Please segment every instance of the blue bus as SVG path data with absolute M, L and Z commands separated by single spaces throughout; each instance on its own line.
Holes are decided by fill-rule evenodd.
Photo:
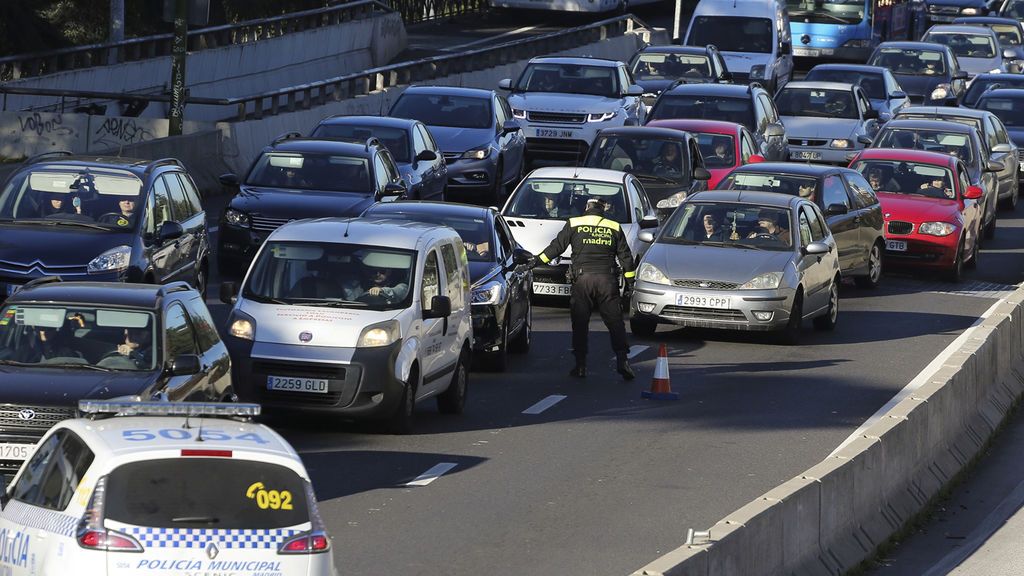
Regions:
M 794 56 L 864 63 L 878 43 L 893 40 L 907 40 L 913 37 L 912 20 L 916 20 L 911 0 L 786 0 L 790 21 Z

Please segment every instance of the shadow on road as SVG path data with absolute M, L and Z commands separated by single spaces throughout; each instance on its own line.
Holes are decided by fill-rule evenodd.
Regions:
M 445 476 L 453 475 L 469 470 L 488 459 L 472 456 L 417 452 L 370 450 L 338 450 L 321 452 L 303 452 L 301 456 L 316 489 L 317 499 L 322 501 L 375 490 L 394 488 L 407 488 L 406 484 L 440 462 L 457 464 Z

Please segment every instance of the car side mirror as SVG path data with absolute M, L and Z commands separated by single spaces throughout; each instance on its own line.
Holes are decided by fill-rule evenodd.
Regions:
M 831 251 L 831 247 L 824 242 L 811 242 L 802 249 L 803 253 L 809 255 L 816 255 L 825 254 Z
M 229 305 L 233 305 L 237 302 L 238 288 L 238 284 L 234 282 L 222 282 L 220 286 L 220 301 Z
M 966 199 L 976 200 L 983 197 L 983 191 L 980 187 L 972 185 L 968 187 L 963 196 Z
M 986 165 L 986 170 L 989 172 L 999 172 L 1005 169 L 1005 164 L 1001 162 L 993 160 L 989 160 Z
M 712 176 L 710 172 L 704 167 L 699 166 L 694 169 L 693 174 L 693 179 L 698 180 L 705 181 L 710 180 Z
M 218 178 L 221 184 L 227 186 L 238 186 L 240 182 L 239 178 L 236 174 L 232 173 L 226 173 L 219 176 Z
M 893 91 L 893 92 L 889 94 L 889 98 L 892 99 L 902 99 L 907 98 L 907 93 L 903 91 Z
M 438 158 L 437 153 L 431 150 L 424 150 L 417 154 L 416 158 L 414 159 L 418 162 L 422 161 L 429 162 L 435 161 Z
M 184 234 L 184 229 L 180 223 L 173 221 L 166 221 L 161 224 L 158 233 L 158 240 L 160 244 L 163 244 L 178 239 Z
M 389 182 L 377 196 L 377 200 L 381 202 L 391 202 L 399 199 L 407 193 L 407 189 L 404 183 L 398 182 Z
M 649 229 L 656 228 L 661 224 L 656 216 L 645 216 L 640 220 L 639 225 L 641 229 Z
M 874 109 L 870 109 L 865 111 L 863 116 L 865 120 L 878 119 L 880 116 L 878 111 Z
M 857 137 L 857 142 L 866 146 L 870 146 L 874 140 L 870 137 L 862 134 Z
M 777 123 L 772 123 L 767 126 L 765 130 L 765 136 L 768 138 L 785 137 L 785 129 L 781 124 Z
M 184 376 L 198 374 L 201 370 L 201 364 L 199 356 L 192 354 L 183 354 L 175 357 L 171 363 L 168 371 L 171 376 Z
M 993 153 L 1008 153 L 1012 151 L 1012 146 L 1007 143 L 1000 143 L 993 147 L 992 150 Z
M 511 90 L 512 86 L 512 81 L 510 78 L 506 78 L 499 81 L 498 88 L 504 90 Z
M 957 80 L 964 80 L 968 78 L 968 73 L 962 70 L 958 70 L 952 75 L 952 79 Z
M 843 204 L 835 203 L 828 206 L 826 210 L 826 215 L 830 216 L 837 215 L 842 215 L 847 214 L 849 210 L 847 206 Z
M 502 133 L 507 134 L 515 132 L 521 130 L 521 126 L 517 121 L 513 120 L 506 120 L 502 126 Z
M 530 252 L 522 248 L 514 248 L 512 256 L 513 264 L 518 266 L 528 264 L 533 256 Z
M 634 84 L 629 86 L 626 91 L 626 96 L 642 96 L 645 90 L 640 86 Z
M 757 154 L 753 154 L 748 157 L 747 162 L 748 164 L 761 163 L 766 161 L 765 157 L 761 155 Z
M 780 50 L 779 50 L 781 55 L 789 55 L 792 51 L 792 47 L 791 42 L 787 41 L 782 41 L 779 46 Z
M 637 237 L 639 241 L 646 243 L 653 243 L 655 239 L 654 233 L 649 230 L 644 230 L 639 232 Z
M 446 318 L 451 315 L 451 301 L 449 297 L 437 295 L 432 297 L 430 309 L 423 311 L 423 319 Z

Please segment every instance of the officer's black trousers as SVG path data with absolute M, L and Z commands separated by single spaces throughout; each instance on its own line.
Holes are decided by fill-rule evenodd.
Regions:
M 596 308 L 600 314 L 610 335 L 612 348 L 617 353 L 627 353 L 628 346 L 622 312 L 617 277 L 609 274 L 591 274 L 583 273 L 573 284 L 570 298 L 571 318 L 573 335 L 572 339 L 574 354 L 580 361 L 587 355 L 589 324 L 592 311 Z

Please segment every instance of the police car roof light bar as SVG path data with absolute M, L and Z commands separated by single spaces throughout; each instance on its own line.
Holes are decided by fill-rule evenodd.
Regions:
M 249 403 L 168 402 L 151 402 L 107 400 L 80 400 L 78 408 L 81 413 L 94 416 L 100 415 L 123 416 L 175 416 L 198 417 L 239 417 L 250 418 L 260 415 L 261 408 L 259 404 Z

